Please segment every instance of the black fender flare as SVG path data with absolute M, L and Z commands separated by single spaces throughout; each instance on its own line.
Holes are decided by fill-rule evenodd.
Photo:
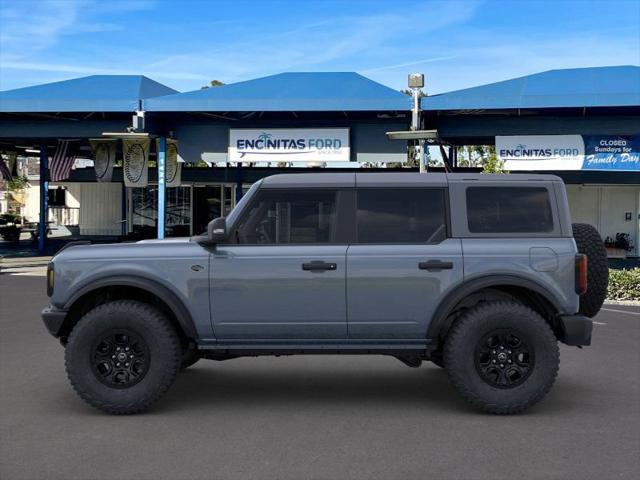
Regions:
M 557 313 L 562 313 L 561 304 L 557 297 L 545 287 L 534 281 L 529 279 L 514 275 L 500 274 L 494 274 L 475 278 L 464 282 L 458 286 L 454 287 L 440 303 L 433 316 L 427 332 L 427 338 L 437 340 L 443 328 L 448 328 L 447 319 L 454 307 L 466 297 L 480 290 L 491 287 L 504 286 L 514 286 L 528 289 L 540 295 L 550 303 Z
M 158 282 L 144 277 L 129 275 L 117 275 L 107 277 L 92 281 L 77 289 L 65 304 L 65 310 L 69 310 L 75 302 L 85 295 L 99 289 L 112 286 L 121 286 L 138 288 L 146 291 L 156 296 L 166 304 L 174 315 L 181 328 L 186 336 L 192 338 L 197 338 L 197 333 L 190 313 L 181 300 L 169 289 Z

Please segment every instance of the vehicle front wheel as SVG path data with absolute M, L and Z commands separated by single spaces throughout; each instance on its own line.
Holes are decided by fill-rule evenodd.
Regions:
M 160 311 L 148 304 L 131 300 L 118 300 L 99 305 L 84 315 L 74 327 L 69 337 L 65 353 L 66 370 L 72 386 L 82 399 L 94 407 L 111 414 L 128 414 L 142 412 L 162 397 L 173 383 L 180 368 L 182 357 L 182 351 L 178 336 L 170 323 Z
M 446 339 L 444 350 L 444 362 L 451 382 L 469 403 L 487 412 L 497 414 L 513 414 L 522 412 L 539 401 L 548 393 L 556 378 L 559 366 L 559 351 L 557 339 L 548 324 L 538 313 L 519 303 L 501 301 L 482 304 L 468 310 L 452 327 Z

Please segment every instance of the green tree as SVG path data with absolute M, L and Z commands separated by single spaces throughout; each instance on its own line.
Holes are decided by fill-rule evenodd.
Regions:
M 217 87 L 225 85 L 225 83 L 216 79 L 213 80 L 209 82 L 211 83 L 202 87 L 200 88 L 202 89 L 207 89 L 213 87 Z
M 497 173 L 495 174 L 504 173 L 510 173 L 504 169 L 504 162 L 498 158 L 494 147 L 490 147 L 491 149 L 488 155 L 486 160 L 483 164 L 483 169 L 482 173 Z

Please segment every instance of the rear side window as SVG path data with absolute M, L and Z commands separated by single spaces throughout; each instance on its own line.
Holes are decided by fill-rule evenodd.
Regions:
M 359 243 L 438 243 L 446 238 L 446 218 L 445 195 L 444 189 L 414 189 L 369 188 L 358 190 L 357 195 L 357 238 Z
M 473 233 L 537 233 L 553 231 L 553 219 L 548 190 L 541 187 L 468 187 L 466 191 L 466 197 L 468 224 L 469 231 Z
M 330 243 L 335 242 L 336 232 L 336 191 L 311 189 L 303 190 L 291 190 L 265 190 L 259 193 L 249 208 L 247 216 L 241 219 L 237 231 L 238 243 L 243 244 L 301 244 Z

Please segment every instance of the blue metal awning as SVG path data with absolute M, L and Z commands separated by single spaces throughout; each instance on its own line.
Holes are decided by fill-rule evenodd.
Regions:
M 302 73 L 284 73 L 222 86 L 155 98 L 144 101 L 145 110 L 152 112 L 172 112 L 183 111 L 196 112 L 275 111 L 406 111 L 411 109 L 411 98 L 398 91 L 373 81 L 354 72 L 304 72 Z
M 466 89 L 426 97 L 422 99 L 422 109 L 428 111 L 453 110 L 527 109 L 640 106 L 640 66 L 601 67 L 553 70 L 523 77 Z
M 5 91 L 0 92 L 0 112 L 22 113 L 35 112 L 130 112 L 138 110 L 142 99 L 178 93 L 173 89 L 141 75 L 94 75 L 85 77 Z

